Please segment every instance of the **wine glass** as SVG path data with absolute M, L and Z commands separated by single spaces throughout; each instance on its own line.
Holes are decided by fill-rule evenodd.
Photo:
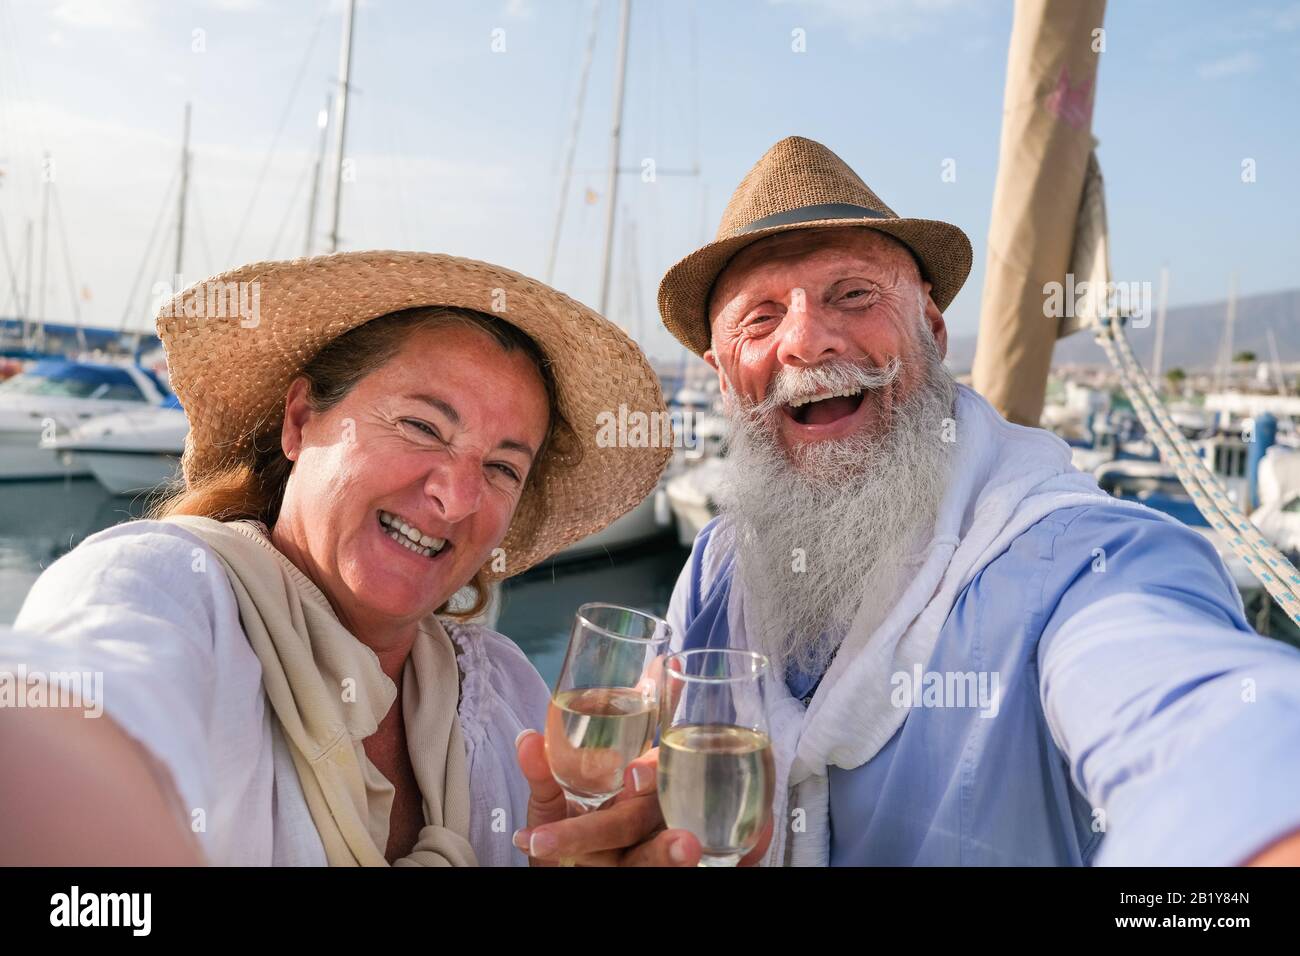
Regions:
M 622 790 L 625 768 L 651 746 L 657 724 L 660 676 L 672 628 L 659 617 L 635 609 L 600 603 L 587 603 L 578 608 L 560 675 L 548 709 L 544 744 L 552 773 L 566 795 L 571 811 L 579 814 L 599 806 Z
M 754 848 L 771 815 L 775 780 L 765 701 L 769 661 L 764 655 L 740 649 L 697 649 L 672 654 L 665 660 L 658 773 L 658 794 L 666 826 L 689 830 L 699 839 L 702 849 L 701 866 L 734 866 Z

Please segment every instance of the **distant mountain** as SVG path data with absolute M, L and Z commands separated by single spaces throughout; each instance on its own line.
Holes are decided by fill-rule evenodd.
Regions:
M 1300 289 L 1238 297 L 1233 339 L 1233 352 L 1252 351 L 1262 362 L 1272 359 L 1266 332 L 1272 327 L 1280 358 L 1283 363 L 1300 362 Z M 1168 309 L 1165 331 L 1163 368 L 1206 369 L 1214 367 L 1223 336 L 1227 303 L 1223 301 Z M 1089 333 L 1079 332 L 1057 341 L 1052 364 L 1108 365 L 1106 358 Z M 975 351 L 976 336 L 959 336 L 950 339 L 948 362 L 958 372 L 970 371 Z M 1137 356 L 1146 367 L 1150 367 L 1155 337 L 1155 317 L 1146 328 L 1127 328 L 1127 336 Z

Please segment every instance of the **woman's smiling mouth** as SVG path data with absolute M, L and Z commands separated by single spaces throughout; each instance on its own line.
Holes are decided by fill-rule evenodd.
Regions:
M 446 539 L 436 538 L 423 532 L 400 516 L 380 509 L 378 513 L 378 521 L 384 534 L 413 553 L 431 558 L 436 557 L 449 543 Z

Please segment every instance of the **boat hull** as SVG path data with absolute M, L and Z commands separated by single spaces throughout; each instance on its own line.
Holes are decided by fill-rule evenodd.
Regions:
M 696 538 L 705 525 L 716 515 L 718 510 L 717 495 L 726 474 L 719 459 L 712 458 L 699 465 L 686 470 L 666 483 L 666 491 L 676 523 L 680 543 L 685 547 L 692 547 Z
M 179 474 L 179 455 L 154 452 L 137 452 L 83 451 L 77 455 L 101 484 L 111 493 L 117 495 L 129 495 L 149 491 L 174 480 Z
M 559 562 L 580 559 L 634 545 L 657 537 L 665 532 L 665 527 L 656 517 L 656 494 L 651 494 L 631 510 L 617 519 L 605 528 L 576 542 L 556 554 L 552 560 Z
M 37 430 L 0 430 L 0 480 L 21 480 L 54 479 L 89 476 L 90 471 L 79 456 L 67 451 L 40 445 L 41 433 Z

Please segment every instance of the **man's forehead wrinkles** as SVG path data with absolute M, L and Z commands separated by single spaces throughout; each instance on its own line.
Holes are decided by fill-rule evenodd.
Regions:
M 805 258 L 809 269 L 824 274 L 814 277 L 833 282 L 856 276 L 877 281 L 897 281 L 900 270 L 897 261 L 886 261 L 884 257 L 865 257 L 859 254 L 835 251 L 829 255 Z M 809 276 L 788 277 L 782 271 L 788 257 L 778 257 L 770 260 L 754 263 L 724 278 L 718 288 L 730 298 L 747 291 L 755 291 L 765 286 L 782 287 L 788 285 L 793 277 L 794 285 L 807 284 Z
M 865 229 L 838 229 L 822 231 L 796 231 L 765 238 L 738 252 L 719 274 L 705 304 L 711 322 L 729 308 L 743 307 L 743 299 L 760 292 L 761 287 L 779 276 L 781 268 L 788 267 L 792 260 L 806 262 L 810 268 L 830 269 L 837 263 L 849 272 L 860 271 L 863 277 L 892 285 L 898 283 L 902 276 L 902 257 L 912 257 L 901 241 L 879 232 Z

